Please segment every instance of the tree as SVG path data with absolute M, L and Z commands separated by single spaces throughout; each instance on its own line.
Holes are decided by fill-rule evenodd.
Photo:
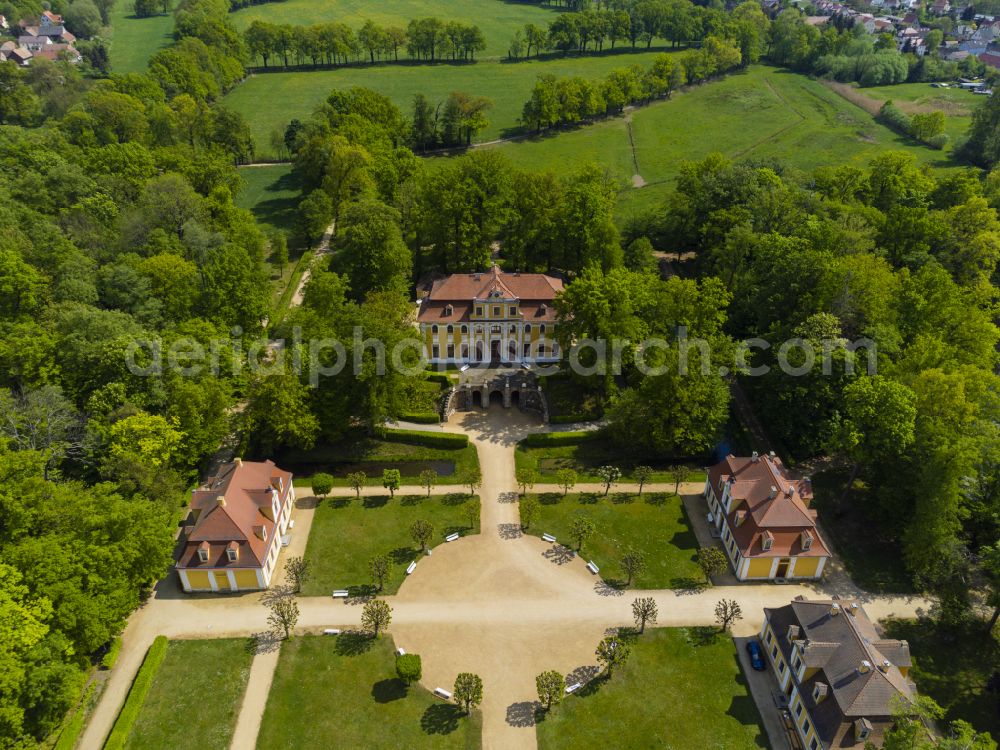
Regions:
M 287 239 L 284 233 L 280 232 L 276 232 L 272 237 L 271 242 L 271 259 L 274 264 L 278 266 L 280 273 L 283 273 L 289 261 L 289 255 Z
M 465 471 L 462 475 L 461 484 L 465 486 L 469 487 L 469 494 L 474 495 L 482 483 L 482 475 L 480 469 L 477 467 Z
M 311 479 L 311 488 L 315 496 L 324 497 L 331 492 L 334 484 L 334 478 L 329 474 L 320 472 L 313 475 Z
M 364 472 L 358 471 L 360 472 L 352 472 L 347 475 L 348 484 L 355 490 L 357 498 L 360 498 L 360 492 L 366 486 L 367 477 Z
M 556 472 L 557 484 L 564 490 L 564 497 L 574 488 L 577 480 L 577 474 L 575 470 L 569 469 L 561 469 Z
M 646 560 L 643 552 L 635 549 L 631 549 L 626 551 L 621 560 L 621 566 L 627 577 L 626 586 L 631 585 L 634 577 L 641 575 L 646 570 Z
M 397 655 L 395 664 L 397 675 L 407 686 L 419 681 L 422 677 L 422 666 L 421 657 L 416 654 L 405 653 Z
M 390 625 L 392 617 L 392 609 L 384 600 L 374 599 L 365 603 L 362 612 L 361 621 L 363 629 L 370 630 L 375 638 Z
M 985 602 L 994 609 L 988 622 L 987 632 L 991 632 L 1000 618 L 1000 540 L 993 545 L 982 548 L 980 552 L 980 567 L 988 585 L 988 590 Z
M 535 486 L 534 485 L 537 480 L 537 473 L 533 469 L 526 467 L 521 467 L 516 470 L 515 475 L 516 481 L 520 489 L 522 496 Z
M 539 700 L 545 707 L 547 711 L 551 709 L 552 705 L 560 703 L 565 693 L 566 684 L 564 676 L 560 673 L 553 670 L 548 670 L 536 676 L 536 688 Z
M 655 600 L 651 597 L 636 598 L 632 604 L 632 608 L 633 616 L 640 633 L 644 633 L 646 623 L 655 624 L 657 620 L 658 610 Z
M 435 109 L 423 94 L 416 94 L 414 97 L 413 114 L 411 130 L 411 140 L 415 148 L 423 152 L 437 144 L 437 115 Z
M 385 554 L 379 554 L 370 559 L 369 567 L 372 580 L 378 591 L 383 591 L 385 580 L 389 577 L 392 567 L 392 563 L 390 557 Z
M 480 503 L 475 499 L 464 504 L 463 509 L 463 513 L 470 530 L 475 528 L 480 523 L 481 508 Z
M 609 493 L 610 487 L 617 483 L 621 477 L 621 471 L 618 467 L 606 465 L 598 468 L 596 472 L 599 477 L 604 488 L 604 492 L 605 496 Z
M 394 497 L 394 492 L 399 489 L 401 481 L 400 471 L 397 469 L 383 469 L 382 486 L 390 491 L 391 497 Z
M 280 593 L 269 597 L 266 601 L 266 605 L 270 611 L 268 622 L 277 632 L 283 632 L 285 640 L 290 638 L 299 616 L 299 608 L 294 598 L 284 593 Z
M 716 620 L 720 625 L 723 632 L 728 631 L 731 625 L 736 621 L 743 619 L 743 615 L 741 607 L 737 601 L 732 599 L 722 599 L 717 604 L 715 610 Z
M 308 580 L 311 574 L 309 561 L 300 556 L 294 556 L 286 560 L 284 567 L 285 573 L 287 578 L 293 582 L 293 588 L 295 593 L 300 593 L 302 585 Z
M 697 557 L 697 563 L 709 581 L 713 576 L 722 574 L 728 568 L 728 562 L 724 553 L 718 547 L 703 547 L 698 550 Z
M 578 552 L 582 550 L 582 546 L 585 540 L 592 536 L 596 531 L 596 527 L 593 521 L 582 515 L 577 515 L 573 520 L 571 524 L 570 533 L 571 538 L 576 542 L 576 547 Z
M 434 527 L 432 523 L 423 519 L 417 519 L 412 524 L 410 530 L 411 538 L 420 545 L 421 551 L 425 550 L 428 543 L 434 533 Z
M 679 486 L 683 483 L 691 476 L 692 472 L 690 468 L 682 464 L 678 464 L 671 467 L 669 471 L 669 474 L 675 485 L 674 495 L 679 495 Z
M 483 694 L 483 684 L 481 679 L 478 675 L 463 672 L 458 674 L 455 681 L 453 691 L 454 700 L 465 709 L 466 714 L 470 714 L 472 708 L 477 706 L 482 702 Z
M 403 239 L 400 227 L 401 216 L 397 210 L 379 200 L 364 199 L 350 205 L 345 209 L 339 222 L 335 266 L 349 277 L 351 284 L 351 295 L 359 301 L 365 299 L 373 290 L 406 291 L 412 274 L 412 254 Z
M 644 485 L 652 478 L 654 472 L 651 467 L 644 465 L 639 465 L 633 471 L 633 476 L 639 485 L 639 489 L 638 493 L 641 497 Z
M 64 12 L 65 24 L 74 34 L 86 38 L 92 37 L 99 33 L 102 25 L 101 12 L 92 0 L 73 0 Z
M 612 635 L 604 638 L 599 644 L 595 653 L 598 662 L 604 669 L 606 678 L 610 680 L 614 668 L 625 663 L 630 654 L 630 648 L 627 642 L 622 639 L 617 635 Z
M 430 497 L 431 491 L 438 479 L 438 473 L 432 469 L 426 469 L 420 473 L 419 478 L 421 485 L 425 487 L 427 491 L 427 496 Z
M 533 496 L 528 496 L 519 501 L 519 508 L 520 524 L 523 529 L 528 529 L 539 513 L 540 508 L 540 504 L 537 498 Z

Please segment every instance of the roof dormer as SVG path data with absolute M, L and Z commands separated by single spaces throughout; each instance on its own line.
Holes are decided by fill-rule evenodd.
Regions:
M 226 549 L 227 555 L 227 559 L 231 562 L 235 562 L 239 560 L 239 546 L 237 542 L 233 541 L 228 544 Z

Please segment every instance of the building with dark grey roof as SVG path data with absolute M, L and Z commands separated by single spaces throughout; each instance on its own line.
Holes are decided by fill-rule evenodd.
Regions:
M 911 660 L 907 641 L 883 639 L 858 602 L 851 600 L 805 600 L 800 598 L 781 608 L 765 608 L 765 620 L 760 635 L 765 651 L 788 701 L 795 727 L 806 750 L 828 750 L 832 748 L 862 748 L 867 741 L 881 748 L 884 733 L 892 726 L 894 713 L 900 704 L 915 700 L 916 690 L 907 678 Z

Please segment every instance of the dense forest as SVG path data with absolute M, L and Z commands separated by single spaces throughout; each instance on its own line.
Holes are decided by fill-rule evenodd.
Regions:
M 668 201 L 642 219 L 616 227 L 613 209 L 621 186 L 596 164 L 560 175 L 514 168 L 496 152 L 480 151 L 436 165 L 419 160 L 409 148 L 443 138 L 375 92 L 360 88 L 332 92 L 313 118 L 290 129 L 287 140 L 302 189 L 301 229 L 312 240 L 335 222 L 332 257 L 314 269 L 301 306 L 268 331 L 272 307 L 267 271 L 268 238 L 232 199 L 242 185 L 235 166 L 254 154 L 246 122 L 215 101 L 242 78 L 249 51 L 229 21 L 224 0 L 185 0 L 176 11 L 175 43 L 154 55 L 147 73 L 94 78 L 63 62 L 0 66 L 0 237 L 0 619 L 6 636 L 0 644 L 0 747 L 30 747 L 47 737 L 78 697 L 89 670 L 156 579 L 165 573 L 186 490 L 231 429 L 234 410 L 258 452 L 341 439 L 351 426 L 373 428 L 402 413 L 417 374 L 389 369 L 384 376 L 354 330 L 391 345 L 412 336 L 412 283 L 429 274 L 485 268 L 498 242 L 505 268 L 563 274 L 570 282 L 558 303 L 565 346 L 582 337 L 665 340 L 655 352 L 627 347 L 621 373 L 601 372 L 586 381 L 599 392 L 609 419 L 608 438 L 639 453 L 674 457 L 703 455 L 717 444 L 728 420 L 728 383 L 719 372 L 744 337 L 803 341 L 795 356 L 831 351 L 832 373 L 791 376 L 774 367 L 776 350 L 758 351 L 751 364 L 772 366 L 767 376 L 741 378 L 762 416 L 796 460 L 824 454 L 842 456 L 871 488 L 871 509 L 919 585 L 937 595 L 945 618 L 969 618 L 977 601 L 1000 607 L 1000 450 L 996 365 L 1000 174 L 971 171 L 937 176 L 902 154 L 886 153 L 862 168 L 832 167 L 801 175 L 776 163 L 732 163 L 717 155 L 685 166 Z M 290 337 L 297 327 L 303 340 L 338 341 L 358 367 L 327 376 L 335 350 L 318 351 L 297 372 L 285 358 L 263 378 L 247 366 L 248 351 L 266 337 Z M 209 351 L 219 339 L 218 366 L 189 373 L 135 374 L 156 352 L 182 360 L 195 344 Z M 998 106 L 991 98 L 977 115 L 968 146 L 988 167 L 997 159 Z M 653 249 L 694 254 L 688 277 L 661 279 Z M 866 336 L 877 344 L 877 373 L 850 367 L 850 343 Z M 682 374 L 680 329 L 712 345 Z M 482 112 L 471 106 L 456 113 L 451 137 L 460 140 Z M 744 64 L 764 49 L 730 38 L 724 50 Z

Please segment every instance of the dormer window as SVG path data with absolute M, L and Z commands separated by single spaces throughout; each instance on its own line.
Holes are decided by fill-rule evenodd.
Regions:
M 762 547 L 764 551 L 769 551 L 772 549 L 774 538 L 770 531 L 765 531 L 762 537 Z
M 870 721 L 865 718 L 861 718 L 855 721 L 855 730 L 856 738 L 860 741 L 865 740 L 870 736 L 872 729 L 872 725 Z
M 239 551 L 238 546 L 234 541 L 227 546 L 227 557 L 230 562 L 234 562 L 238 561 L 239 557 Z
M 198 555 L 200 562 L 208 562 L 209 556 L 209 550 L 207 545 L 201 545 L 198 550 Z
M 454 311 L 453 305 L 449 304 L 445 306 L 445 316 L 449 316 L 453 315 Z
M 799 626 L 793 624 L 788 627 L 786 634 L 786 640 L 790 643 L 797 639 L 800 634 L 800 630 Z
M 811 549 L 811 547 L 813 540 L 813 536 L 808 530 L 802 531 L 801 539 L 801 543 L 803 551 L 807 551 Z
M 817 704 L 821 702 L 827 697 L 829 690 L 828 686 L 824 683 L 818 681 L 814 686 L 812 695 L 813 701 Z

